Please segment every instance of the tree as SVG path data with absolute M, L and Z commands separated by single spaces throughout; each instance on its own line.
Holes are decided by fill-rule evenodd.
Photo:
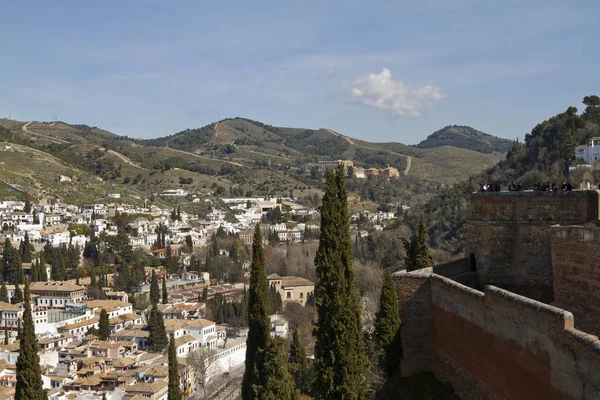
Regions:
M 385 353 L 389 351 L 390 346 L 400 326 L 400 321 L 398 301 L 391 273 L 388 268 L 384 273 L 384 279 L 381 292 L 379 310 L 376 314 L 374 325 L 375 329 L 374 333 L 380 350 Z
M 21 243 L 19 249 L 20 255 L 22 262 L 29 263 L 32 261 L 33 247 L 30 242 L 29 237 L 27 232 L 26 231 L 24 238 L 24 239 Z
M 26 196 L 24 207 L 24 212 L 28 214 L 31 212 L 31 203 L 28 196 L 27 198 Z
M 404 246 L 406 254 L 405 259 L 406 271 L 414 271 L 420 269 L 431 267 L 433 264 L 433 260 L 428 243 L 429 238 L 427 233 L 427 229 L 425 225 L 425 220 L 424 213 L 421 211 L 418 230 L 414 233 L 410 240 L 404 240 Z
M 313 385 L 312 376 L 312 372 L 309 368 L 307 361 L 305 347 L 302 345 L 298 328 L 296 327 L 293 332 L 292 341 L 290 349 L 289 366 L 295 381 L 296 387 L 306 394 L 310 394 Z
M 270 337 L 270 321 L 268 313 L 268 285 L 265 272 L 265 261 L 260 224 L 256 224 L 252 248 L 252 258 L 250 279 L 248 309 L 248 324 L 249 328 L 245 364 L 245 370 L 242 385 L 242 400 L 259 399 L 255 394 L 252 386 L 254 381 L 255 365 L 257 354 L 260 349 L 265 349 Z
M 168 294 L 166 282 L 166 278 L 163 275 L 162 282 L 162 304 L 168 304 Z
M 100 313 L 99 324 L 99 330 L 98 328 L 99 336 L 100 340 L 106 340 L 110 337 L 111 331 L 108 315 L 107 311 L 103 308 Z
M 158 311 L 156 303 L 152 307 L 148 323 L 149 331 L 148 345 L 151 351 L 156 352 L 160 352 L 166 348 L 168 344 L 168 342 L 164 320 L 162 314 Z
M 204 286 L 201 297 L 201 303 L 202 301 L 205 305 L 207 303 L 208 297 L 208 288 Z
M 43 250 L 41 253 L 40 251 L 39 264 L 39 281 L 43 282 L 47 282 L 48 281 L 47 268 L 46 270 L 45 256 Z
M 266 348 L 260 348 L 257 353 L 254 369 L 252 389 L 253 391 L 253 398 L 264 400 L 289 400 L 297 398 L 293 379 L 289 371 L 288 366 L 287 357 L 283 349 L 283 340 L 280 338 L 269 338 Z
M 360 305 L 354 281 L 354 275 L 352 267 L 352 246 L 349 234 L 349 215 L 347 201 L 347 194 L 344 184 L 344 169 L 340 166 L 335 172 L 327 175 L 326 188 L 321 207 L 321 233 L 315 261 L 317 276 L 317 283 L 315 287 L 315 301 L 318 313 L 316 328 L 315 358 L 316 382 L 315 386 L 317 398 L 328 399 L 358 399 L 363 398 L 366 388 L 365 374 L 368 364 L 362 330 Z
M 3 253 L 3 263 L 2 267 L 3 271 L 3 276 L 4 280 L 10 283 L 15 284 L 22 284 L 24 280 L 21 257 L 18 250 L 13 247 L 10 239 L 6 238 Z
M 25 296 L 23 316 L 22 335 L 21 335 L 19 356 L 16 365 L 16 375 L 15 400 L 45 400 L 47 396 L 43 389 L 42 379 L 40 365 L 40 360 L 38 354 L 38 347 L 32 315 L 30 294 L 29 289 L 29 284 L 25 283 Z
M 2 282 L 2 284 L 0 287 L 0 301 L 8 303 L 9 302 L 7 289 L 6 286 L 5 282 Z
M 13 296 L 11 300 L 12 304 L 16 304 L 20 303 L 24 301 L 23 293 L 19 285 L 18 284 L 15 286 L 15 290 Z
M 587 106 L 597 107 L 600 106 L 600 97 L 596 95 L 592 95 L 590 96 L 585 96 L 583 99 L 583 103 Z
M 194 371 L 194 374 L 198 387 L 202 389 L 203 399 L 208 400 L 213 391 L 214 388 L 220 384 L 216 378 L 220 371 L 219 360 L 214 356 L 216 351 L 207 347 L 203 347 L 192 352 L 188 359 L 189 364 Z
M 150 286 L 150 301 L 152 305 L 155 305 L 159 303 L 160 299 L 160 293 L 158 283 L 158 279 L 156 275 L 154 269 L 152 272 Z
M 179 366 L 178 365 L 176 347 L 175 343 L 175 339 L 172 334 L 169 342 L 168 361 L 168 400 L 182 400 L 182 396 L 180 384 Z

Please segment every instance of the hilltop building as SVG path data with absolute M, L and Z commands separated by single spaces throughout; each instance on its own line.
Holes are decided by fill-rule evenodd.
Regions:
M 324 174 L 328 171 L 335 170 L 340 164 L 344 166 L 344 170 L 346 175 L 349 167 L 353 167 L 354 166 L 353 161 L 349 160 L 335 160 L 333 161 L 319 161 L 318 164 L 318 169 L 319 173 Z
M 278 274 L 272 274 L 267 277 L 270 286 L 273 285 L 277 289 L 281 296 L 284 305 L 291 302 L 299 303 L 303 306 L 305 305 L 309 295 L 313 295 L 314 291 L 314 282 L 307 279 L 291 276 L 280 277 Z
M 569 192 L 520 192 L 476 193 L 472 194 L 467 226 L 469 257 L 449 263 L 413 272 L 394 273 L 401 314 L 403 358 L 400 371 L 406 376 L 425 371 L 433 372 L 440 380 L 450 382 L 461 399 L 600 399 L 600 276 L 597 258 L 592 255 L 600 252 L 599 191 L 573 191 Z
M 597 162 L 600 158 L 600 137 L 593 137 L 588 140 L 587 145 L 580 145 L 575 148 L 575 159 L 585 161 L 586 164 L 593 164 Z

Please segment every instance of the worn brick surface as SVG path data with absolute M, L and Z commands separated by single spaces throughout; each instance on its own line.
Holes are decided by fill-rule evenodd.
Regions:
M 523 192 L 477 193 L 472 194 L 467 226 L 468 250 L 476 256 L 479 285 L 491 284 L 548 303 L 553 301 L 550 227 L 555 224 L 569 225 L 586 223 L 598 219 L 598 193 L 594 191 L 575 191 L 571 192 Z

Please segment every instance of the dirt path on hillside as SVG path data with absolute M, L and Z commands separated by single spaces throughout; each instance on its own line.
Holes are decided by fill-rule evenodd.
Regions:
M 122 154 L 117 152 L 113 150 L 109 150 L 109 153 L 114 155 L 121 159 L 124 162 L 136 168 L 145 169 L 127 157 Z
M 407 159 L 407 163 L 404 172 L 405 177 L 410 171 L 411 166 L 412 162 L 412 157 L 407 155 L 402 154 L 387 150 L 383 149 L 376 148 L 368 146 L 357 144 L 351 139 L 332 130 L 327 128 L 323 128 L 332 134 L 336 136 L 340 137 L 347 141 L 348 143 L 357 147 L 371 150 L 376 151 L 384 151 L 390 154 L 396 155 L 401 157 L 405 157 Z
M 33 121 L 29 121 L 22 126 L 22 131 L 34 136 L 37 136 L 42 138 L 53 142 L 59 144 L 65 144 L 70 143 L 70 142 L 50 136 L 30 131 L 28 128 L 29 126 Z
M 161 148 L 177 152 L 199 158 L 208 160 L 217 161 L 240 167 L 243 167 L 244 165 L 235 162 L 219 159 L 214 159 L 210 157 L 204 156 L 199 155 L 194 153 L 184 151 L 176 149 L 164 147 L 161 147 Z

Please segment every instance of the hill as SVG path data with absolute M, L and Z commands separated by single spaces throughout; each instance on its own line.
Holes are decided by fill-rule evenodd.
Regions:
M 436 148 L 444 146 L 453 146 L 459 148 L 485 153 L 506 153 L 512 144 L 511 140 L 500 138 L 477 130 L 468 126 L 463 126 L 454 125 L 447 126 L 431 134 L 424 140 L 414 147 L 426 149 Z
M 421 149 L 399 143 L 373 143 L 351 138 L 326 128 L 315 129 L 276 127 L 241 117 L 223 120 L 200 128 L 188 129 L 169 136 L 153 139 L 132 139 L 95 127 L 57 122 L 25 122 L 0 119 L 0 141 L 21 152 L 19 157 L 4 155 L 0 178 L 4 178 L 5 190 L 23 190 L 31 194 L 51 193 L 76 204 L 106 198 L 108 193 L 121 193 L 123 201 L 140 202 L 166 189 L 180 188 L 205 196 L 214 194 L 238 196 L 245 195 L 293 195 L 298 198 L 313 199 L 321 192 L 323 181 L 316 172 L 318 160 L 352 159 L 356 166 L 382 168 L 388 165 L 396 167 L 403 177 L 399 182 L 384 185 L 365 180 L 355 182 L 355 191 L 362 193 L 358 198 L 375 205 L 401 203 L 408 204 L 421 203 L 431 196 L 440 184 L 455 184 L 463 177 L 491 166 L 498 161 L 498 154 L 489 154 L 448 146 L 431 149 Z M 72 184 L 57 180 L 59 175 L 72 177 Z M 24 163 L 23 153 L 35 161 Z

